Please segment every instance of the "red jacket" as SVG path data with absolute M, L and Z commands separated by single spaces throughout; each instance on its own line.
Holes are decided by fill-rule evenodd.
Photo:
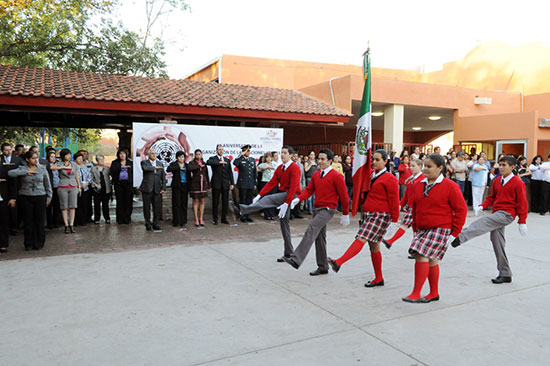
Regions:
M 366 199 L 363 205 L 363 212 L 376 212 L 389 213 L 392 218 L 392 222 L 397 222 L 399 217 L 399 188 L 397 179 L 390 173 L 386 172 L 378 177 L 371 186 Z
M 460 233 L 465 222 L 467 213 L 467 206 L 459 187 L 458 184 L 444 177 L 441 182 L 436 184 L 429 192 L 427 197 L 424 196 L 424 190 L 426 183 L 420 182 L 412 186 L 412 190 L 413 196 L 412 201 L 413 227 L 414 231 L 438 228 L 446 228 L 451 229 L 451 235 L 457 237 Z
M 300 186 L 300 180 L 301 172 L 299 167 L 296 163 L 292 162 L 287 169 L 283 172 L 284 164 L 279 165 L 276 169 L 272 178 L 264 187 L 260 192 L 260 196 L 263 196 L 267 194 L 273 189 L 278 186 L 279 191 L 288 191 L 287 196 L 285 200 L 286 203 L 290 204 L 295 195 L 301 193 Z
M 518 224 L 525 224 L 528 212 L 528 206 L 525 189 L 525 185 L 519 177 L 514 176 L 502 187 L 502 175 L 493 180 L 491 193 L 481 205 L 485 209 L 493 206 L 493 212 L 503 210 L 509 213 L 514 217 L 519 216 Z
M 410 168 L 410 163 L 408 166 L 402 163 L 398 166 L 399 178 L 399 184 L 403 184 L 402 185 L 406 184 L 406 180 L 413 175 Z
M 425 177 L 421 172 L 420 174 L 416 179 L 412 180 L 412 175 L 406 182 L 406 190 L 404 195 L 400 203 L 401 207 L 403 208 L 407 203 L 409 208 L 412 208 L 412 197 L 413 199 L 412 188 L 413 184 L 416 184 L 422 181 Z
M 315 172 L 307 188 L 300 194 L 299 198 L 301 201 L 311 197 L 315 192 L 315 200 L 314 207 L 329 207 L 336 210 L 339 198 L 342 205 L 342 211 L 343 215 L 349 214 L 349 198 L 344 178 L 340 173 L 333 169 L 332 169 L 321 179 L 321 170 Z

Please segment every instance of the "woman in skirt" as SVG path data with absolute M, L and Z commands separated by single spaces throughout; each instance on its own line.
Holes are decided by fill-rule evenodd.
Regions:
M 400 207 L 406 213 L 403 217 L 399 228 L 391 238 L 387 239 L 382 239 L 382 241 L 389 250 L 394 242 L 403 236 L 408 228 L 412 225 L 412 186 L 425 178 L 422 173 L 423 161 L 419 159 L 411 161 L 410 168 L 413 175 L 406 180 L 406 189 L 403 197 L 400 203 Z
M 370 244 L 371 258 L 375 274 L 375 278 L 364 285 L 367 287 L 384 286 L 384 281 L 382 271 L 382 258 L 380 250 L 380 243 L 390 224 L 397 225 L 399 214 L 399 191 L 398 180 L 387 170 L 386 166 L 389 158 L 386 151 L 381 149 L 375 151 L 372 158 L 373 173 L 371 179 L 371 186 L 366 199 L 362 207 L 364 213 L 362 219 L 360 228 L 356 236 L 354 241 L 342 257 L 335 260 L 328 258 L 329 263 L 334 271 L 338 272 L 341 266 L 360 252 L 366 241 Z
M 425 160 L 424 171 L 425 179 L 418 184 L 414 185 L 412 191 L 413 195 L 412 202 L 413 228 L 416 234 L 409 249 L 409 254 L 414 254 L 416 258 L 414 288 L 411 294 L 403 298 L 403 301 L 414 303 L 425 303 L 439 300 L 438 286 L 439 276 L 439 268 L 438 263 L 443 257 L 449 245 L 460 233 L 465 222 L 467 211 L 467 206 L 459 187 L 455 182 L 443 177 L 445 161 L 440 154 L 432 154 Z M 430 285 L 430 293 L 422 298 L 420 292 L 427 277 Z
M 206 165 L 202 157 L 202 152 L 199 148 L 194 151 L 195 158 L 189 162 L 187 168 L 191 175 L 190 188 L 190 195 L 193 200 L 193 210 L 195 221 L 195 226 L 205 226 L 203 218 L 205 202 L 210 182 L 208 170 Z

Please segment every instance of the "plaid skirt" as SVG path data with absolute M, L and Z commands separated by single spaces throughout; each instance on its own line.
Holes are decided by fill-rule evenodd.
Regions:
M 373 212 L 367 212 L 363 214 L 362 223 L 358 232 L 355 239 L 363 239 L 369 242 L 379 243 L 382 239 L 386 232 L 391 222 L 391 215 L 387 213 Z
M 433 228 L 435 229 L 421 230 L 417 231 L 409 249 L 409 254 L 415 254 L 417 253 L 428 258 L 436 258 L 441 261 L 445 254 L 448 246 L 447 242 L 451 233 L 451 229 L 443 228 Z
M 401 224 L 407 226 L 411 226 L 413 222 L 412 209 L 413 208 L 407 208 L 407 210 L 404 215 L 401 221 Z

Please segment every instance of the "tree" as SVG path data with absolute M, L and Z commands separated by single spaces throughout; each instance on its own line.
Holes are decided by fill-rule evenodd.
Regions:
M 45 130 L 48 137 L 51 137 L 52 143 L 55 146 L 62 146 L 66 137 L 72 133 L 75 140 L 78 139 L 79 145 L 92 145 L 100 141 L 101 130 L 97 129 L 80 129 L 58 128 L 48 128 Z M 41 135 L 42 129 L 30 127 L 12 127 L 0 126 L 0 141 L 5 142 L 9 142 L 13 144 L 38 145 L 41 141 Z

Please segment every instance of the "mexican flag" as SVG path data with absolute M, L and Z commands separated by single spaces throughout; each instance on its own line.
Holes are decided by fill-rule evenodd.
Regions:
M 364 80 L 364 88 L 359 118 L 357 124 L 353 165 L 352 175 L 353 181 L 352 216 L 356 215 L 360 205 L 364 200 L 366 192 L 370 189 L 371 173 L 372 142 L 371 133 L 372 127 L 371 88 L 370 50 L 370 48 L 364 54 L 363 68 Z

